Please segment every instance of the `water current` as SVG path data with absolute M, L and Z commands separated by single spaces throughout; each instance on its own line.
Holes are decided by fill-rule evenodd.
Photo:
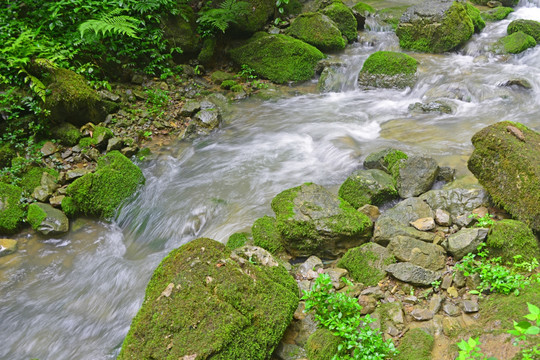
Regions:
M 122 210 L 111 224 L 82 218 L 75 221 L 70 232 L 61 238 L 41 239 L 30 233 L 19 234 L 20 245 L 18 253 L 0 259 L 0 359 L 13 360 L 114 359 L 144 296 L 145 287 L 155 267 L 169 251 L 197 237 L 209 237 L 224 242 L 235 231 L 248 231 L 254 220 L 263 215 L 272 215 L 269 203 L 279 191 L 310 181 L 326 186 L 335 191 L 350 173 L 361 166 L 361 161 L 369 152 L 393 145 L 410 153 L 426 153 L 436 158 L 440 164 L 457 167 L 458 181 L 471 182 L 473 177 L 466 169 L 466 161 L 472 150 L 470 140 L 475 131 L 501 120 L 518 121 L 540 131 L 540 45 L 519 55 L 495 55 L 489 52 L 490 45 L 506 34 L 506 27 L 512 19 L 522 18 L 540 20 L 540 5 L 522 2 L 507 20 L 488 24 L 482 33 L 474 36 L 460 52 L 441 55 L 412 54 L 419 62 L 418 83 L 410 90 L 359 90 L 355 84 L 358 71 L 369 54 L 379 50 L 400 50 L 394 33 L 370 18 L 371 30 L 361 33 L 358 42 L 348 47 L 343 53 L 331 57 L 345 63 L 341 91 L 324 94 L 316 93 L 313 82 L 302 87 L 314 90 L 310 93 L 269 101 L 249 100 L 234 104 L 219 130 L 192 143 L 178 142 L 160 150 L 155 159 L 141 164 L 148 183 Z M 444 98 L 454 110 L 452 114 L 412 113 L 407 109 L 410 104 Z M 499 86 L 510 79 L 525 79 L 532 85 L 531 90 Z

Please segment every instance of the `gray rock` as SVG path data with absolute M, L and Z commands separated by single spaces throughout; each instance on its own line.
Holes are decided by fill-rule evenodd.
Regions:
M 451 274 L 447 274 L 443 276 L 441 284 L 441 289 L 446 290 L 452 285 L 453 278 Z
M 445 299 L 445 297 L 438 294 L 434 294 L 431 299 L 428 306 L 429 310 L 433 312 L 433 314 L 437 314 L 441 307 L 442 303 Z
M 75 170 L 71 170 L 67 171 L 66 176 L 66 180 L 68 181 L 72 181 L 85 175 L 92 172 L 86 169 L 73 169 Z
M 459 260 L 463 258 L 466 254 L 471 253 L 475 253 L 477 249 L 478 245 L 484 241 L 487 235 L 489 229 L 483 228 L 464 228 L 457 232 L 458 233 L 453 234 L 448 237 L 447 250 L 454 258 L 455 260 Z
M 341 278 L 346 276 L 349 272 L 345 269 L 339 268 L 330 268 L 324 270 L 324 273 L 329 275 L 333 285 L 334 289 L 340 289 L 344 287 L 345 283 L 341 281 Z
M 398 158 L 394 155 L 400 154 L 400 152 L 403 157 L 403 153 L 399 150 L 392 148 L 388 148 L 369 154 L 365 159 L 363 163 L 364 168 L 369 169 L 377 169 L 387 172 L 385 173 L 390 173 L 390 167 L 394 164 L 389 162 L 389 158 Z
M 195 100 L 188 100 L 183 106 L 180 112 L 180 116 L 188 117 L 193 115 L 200 110 L 201 110 L 201 104 L 199 101 Z
M 32 194 L 32 197 L 38 201 L 42 202 L 46 202 L 49 199 L 53 192 L 48 188 L 43 186 L 39 186 L 34 189 L 34 190 Z
M 435 221 L 438 225 L 447 227 L 452 225 L 450 214 L 446 211 L 442 209 L 438 208 L 435 212 Z
M 465 286 L 466 282 L 466 278 L 463 273 L 464 272 L 458 271 L 454 273 L 453 281 L 454 285 L 458 288 L 462 288 Z
M 123 149 L 121 148 L 124 146 L 124 142 L 122 138 L 118 137 L 114 137 L 110 139 L 109 138 L 106 151 L 108 152 L 110 151 Z
M 418 286 L 430 286 L 432 282 L 439 280 L 441 278 L 441 274 L 438 272 L 423 268 L 419 266 L 405 262 L 401 262 L 403 263 L 398 263 L 387 266 L 386 271 L 398 280 Z
M 454 221 L 460 215 L 468 214 L 480 206 L 489 204 L 488 193 L 484 190 L 479 188 L 467 189 L 459 188 L 461 189 L 439 190 L 431 190 L 420 196 L 420 199 L 424 200 L 432 209 L 441 209 L 448 212 Z
M 358 302 L 362 307 L 361 314 L 364 315 L 373 313 L 375 310 L 377 305 L 377 301 L 375 297 L 371 295 L 360 295 L 358 298 Z
M 397 197 L 397 192 L 395 187 L 393 178 L 384 171 L 377 169 L 372 169 L 368 170 L 359 170 L 350 175 L 341 186 L 338 192 L 338 195 L 355 207 L 359 208 L 367 204 L 378 205 Z
M 294 344 L 290 344 L 282 342 L 280 342 L 273 354 L 276 357 L 281 360 L 299 360 L 308 358 L 306 352 L 304 348 Z
M 39 203 L 35 203 L 30 206 L 37 206 L 45 213 L 45 217 L 43 219 L 37 218 L 30 218 L 29 216 L 29 221 L 34 229 L 40 233 L 44 235 L 52 235 L 61 234 L 65 233 L 69 231 L 69 221 L 65 214 L 61 211 L 55 208 L 48 204 Z M 30 208 L 29 213 L 30 215 Z
M 210 130 L 212 130 L 219 126 L 221 119 L 221 114 L 218 109 L 214 108 L 210 108 L 206 109 L 203 109 L 196 113 L 194 120 L 198 126 Z
M 344 71 L 343 65 L 341 62 L 337 62 L 325 67 L 320 76 L 317 86 L 318 91 L 322 93 L 335 92 L 340 92 L 343 86 L 346 82 L 347 78 Z
M 0 257 L 9 255 L 17 251 L 18 243 L 16 240 L 10 239 L 0 239 Z
M 408 198 L 418 196 L 430 190 L 437 176 L 439 168 L 437 163 L 433 158 L 420 156 L 411 156 L 407 159 L 402 161 L 399 169 L 399 173 L 396 179 L 397 187 L 400 198 Z
M 57 146 L 53 143 L 51 141 L 47 141 L 42 147 L 40 150 L 43 154 L 45 156 L 49 156 L 53 154 L 57 151 Z
M 318 257 L 314 256 L 310 256 L 307 260 L 298 267 L 295 273 L 295 276 L 310 280 L 318 276 L 317 270 L 323 268 L 323 263 Z
M 434 317 L 434 313 L 431 310 L 423 308 L 415 308 L 411 313 L 411 315 L 415 320 L 420 321 L 425 321 L 430 320 Z
M 453 317 L 458 316 L 461 314 L 461 311 L 459 307 L 447 301 L 444 304 L 442 307 L 443 311 L 449 316 Z
M 424 268 L 436 271 L 445 268 L 446 252 L 441 246 L 419 240 L 412 238 L 402 236 L 398 236 L 391 240 L 387 248 L 398 260 L 411 263 Z
M 106 90 L 101 90 L 97 92 L 101 97 L 103 99 L 108 100 L 114 102 L 120 102 L 120 96 L 116 94 Z
M 433 113 L 446 114 L 450 114 L 454 112 L 453 108 L 446 102 L 439 100 L 430 102 L 424 103 L 417 102 L 413 104 L 410 104 L 408 108 L 410 112 L 417 113 Z
M 474 313 L 479 311 L 479 306 L 477 301 L 469 300 L 463 300 L 461 304 L 464 312 L 467 313 Z
M 54 207 L 60 207 L 63 199 L 65 198 L 65 195 L 59 195 L 57 196 L 53 196 L 49 199 L 49 203 Z
M 455 177 L 456 169 L 446 166 L 440 166 L 439 168 L 439 172 L 436 180 L 439 181 L 443 181 L 448 183 L 454 181 Z

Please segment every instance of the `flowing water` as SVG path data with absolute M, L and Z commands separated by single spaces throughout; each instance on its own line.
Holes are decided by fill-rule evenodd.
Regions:
M 466 171 L 466 160 L 472 151 L 471 136 L 485 126 L 501 120 L 518 121 L 540 131 L 540 45 L 517 56 L 492 55 L 487 51 L 492 43 L 503 36 L 511 19 L 522 18 L 540 20 L 540 7 L 536 4 L 522 3 L 508 20 L 490 24 L 459 53 L 439 55 L 412 54 L 419 60 L 419 78 L 415 88 L 404 90 L 358 90 L 355 84 L 357 74 L 367 56 L 377 50 L 399 50 L 397 37 L 371 19 L 374 31 L 362 33 L 359 41 L 337 57 L 344 63 L 342 91 L 328 94 L 313 93 L 266 102 L 251 100 L 234 105 L 222 128 L 209 136 L 190 143 L 181 142 L 162 149 L 154 160 L 141 165 L 148 181 L 138 196 L 123 208 L 115 222 L 105 223 L 84 219 L 75 221 L 69 234 L 57 239 L 40 239 L 31 233 L 19 234 L 19 253 L 0 259 L 0 359 L 13 360 L 114 359 L 144 296 L 144 290 L 154 268 L 170 250 L 200 236 L 210 237 L 223 242 L 234 232 L 247 231 L 254 220 L 263 215 L 272 215 L 269 203 L 279 191 L 310 181 L 336 189 L 369 152 L 388 146 L 395 146 L 411 153 L 426 153 L 436 158 L 441 164 L 456 167 L 461 182 L 471 182 L 472 176 Z M 409 104 L 443 98 L 454 110 L 454 114 L 410 113 Z M 531 90 L 499 86 L 509 79 L 526 79 L 532 86 Z

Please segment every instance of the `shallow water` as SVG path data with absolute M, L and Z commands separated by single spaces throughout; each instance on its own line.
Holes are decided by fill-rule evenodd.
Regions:
M 488 52 L 489 46 L 504 34 L 511 19 L 524 18 L 540 20 L 538 4 L 524 3 L 507 20 L 490 24 L 459 53 L 440 55 L 410 54 L 419 60 L 419 79 L 414 89 L 361 91 L 356 88 L 356 76 L 367 56 L 377 50 L 398 50 L 398 40 L 392 32 L 369 32 L 360 34 L 360 41 L 335 58 L 344 62 L 344 82 L 340 93 L 312 94 L 265 102 L 253 100 L 236 103 L 219 131 L 192 143 L 176 143 L 160 151 L 154 160 L 141 164 L 147 180 L 146 187 L 121 210 L 117 219 L 111 224 L 80 219 L 73 223 L 71 233 L 57 239 L 42 239 L 30 233 L 20 234 L 20 249 L 16 254 L 0 259 L 0 336 L 3 340 L 0 350 L 0 359 L 114 359 L 144 296 L 144 290 L 154 268 L 170 250 L 199 236 L 210 237 L 223 242 L 235 231 L 248 231 L 254 220 L 263 215 L 272 215 L 269 202 L 279 191 L 311 180 L 335 191 L 348 174 L 361 166 L 361 160 L 370 152 L 388 146 L 395 146 L 411 153 L 428 153 L 442 164 L 457 167 L 461 182 L 474 181 L 465 164 L 472 150 L 470 139 L 475 132 L 488 125 L 501 120 L 518 121 L 540 131 L 540 46 L 516 56 L 497 56 Z M 409 104 L 443 97 L 456 111 L 452 114 L 412 114 L 408 109 Z M 532 91 L 499 86 L 503 81 L 522 77 L 531 83 Z M 303 87 L 315 89 L 314 82 Z

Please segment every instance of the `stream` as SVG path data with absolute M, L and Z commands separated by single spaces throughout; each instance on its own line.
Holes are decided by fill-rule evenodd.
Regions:
M 370 18 L 373 31 L 360 32 L 359 41 L 331 59 L 340 59 L 345 64 L 341 92 L 318 94 L 315 90 L 316 80 L 303 86 L 312 92 L 275 100 L 244 100 L 233 105 L 219 130 L 193 142 L 178 142 L 161 149 L 153 160 L 139 164 L 148 180 L 141 192 L 121 209 L 115 221 L 108 223 L 82 218 L 74 221 L 68 234 L 59 238 L 40 238 L 31 232 L 18 234 L 19 252 L 0 259 L 0 359 L 11 360 L 115 359 L 133 318 L 142 303 L 145 289 L 154 269 L 169 251 L 198 237 L 209 237 L 225 243 L 233 232 L 248 231 L 255 220 L 264 215 L 273 215 L 270 205 L 271 199 L 281 191 L 308 181 L 317 183 L 335 191 L 351 172 L 359 168 L 364 157 L 371 152 L 389 146 L 397 147 L 411 154 L 425 153 L 437 159 L 440 165 L 456 167 L 459 184 L 474 183 L 474 179 L 465 166 L 472 149 L 471 136 L 485 126 L 503 120 L 518 121 L 540 132 L 540 45 L 519 55 L 493 55 L 488 47 L 505 34 L 509 21 L 519 18 L 540 20 L 540 5 L 523 1 L 506 20 L 488 24 L 481 34 L 476 34 L 460 52 L 442 55 L 412 54 L 419 62 L 418 82 L 412 90 L 359 90 L 356 86 L 356 77 L 365 59 L 377 50 L 400 51 L 396 35 Z M 407 109 L 410 104 L 443 98 L 454 110 L 453 114 L 413 113 Z M 510 79 L 526 79 L 533 89 L 499 86 Z

